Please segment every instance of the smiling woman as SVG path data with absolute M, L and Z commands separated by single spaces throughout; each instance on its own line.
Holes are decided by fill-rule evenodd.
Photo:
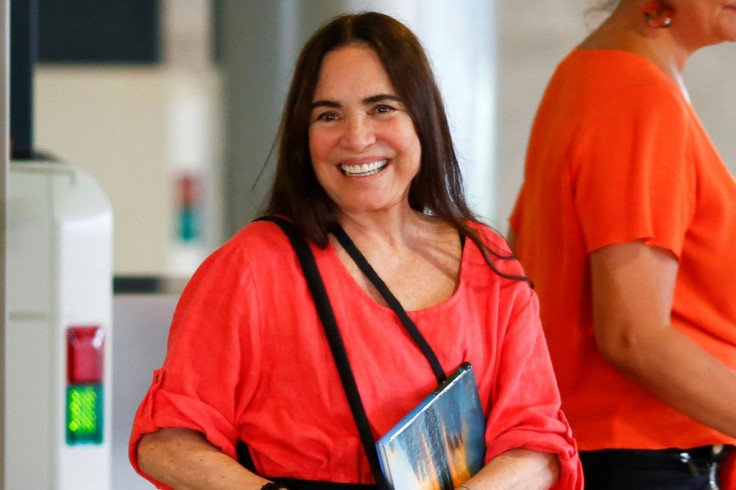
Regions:
M 344 356 L 354 375 L 354 390 L 342 387 L 322 324 L 289 240 L 275 224 L 264 220 L 250 224 L 204 262 L 183 293 L 171 329 L 167 356 L 138 412 L 131 437 L 130 456 L 136 469 L 163 488 L 389 489 L 378 464 L 374 440 L 387 432 L 453 371 L 466 362 L 473 366 L 486 425 L 476 435 L 485 441 L 484 467 L 467 482 L 454 481 L 450 487 L 482 488 L 579 489 L 582 485 L 576 447 L 565 421 L 538 316 L 536 296 L 501 236 L 475 218 L 467 205 L 442 100 L 424 51 L 413 33 L 392 17 L 372 12 L 338 17 L 319 30 L 307 43 L 298 60 L 281 122 L 277 171 L 265 212 L 289 220 L 293 234 L 305 236 L 332 309 Z M 353 419 L 355 398 L 365 416 Z
M 407 203 L 410 185 L 420 169 L 421 147 L 411 117 L 406 111 L 387 76 L 375 51 L 369 45 L 355 44 L 334 50 L 325 56 L 314 96 L 312 119 L 309 130 L 309 143 L 311 160 L 317 179 L 341 213 L 348 214 L 355 212 L 392 213 L 401 212 L 400 207 Z

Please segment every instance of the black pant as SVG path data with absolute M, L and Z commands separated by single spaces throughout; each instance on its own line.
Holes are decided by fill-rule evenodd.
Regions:
M 583 467 L 586 490 L 712 490 L 718 488 L 717 473 L 720 458 L 714 454 L 712 446 L 691 449 L 639 450 L 624 450 L 618 449 L 594 451 L 581 451 L 580 456 Z

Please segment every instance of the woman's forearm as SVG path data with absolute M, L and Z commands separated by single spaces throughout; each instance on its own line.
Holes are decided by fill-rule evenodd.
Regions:
M 672 304 L 679 264 L 670 252 L 638 242 L 608 246 L 591 254 L 591 272 L 596 340 L 603 356 L 624 374 L 680 412 L 729 436 L 736 437 L 736 373 L 710 354 L 692 339 L 670 324 Z
M 558 457 L 554 454 L 520 449 L 514 449 L 501 454 L 492 460 L 475 476 L 458 488 L 468 490 L 501 490 L 522 488 L 532 490 L 547 490 L 558 480 L 560 469 Z
M 732 437 L 736 437 L 736 412 L 733 408 L 736 404 L 736 374 L 721 362 L 712 356 L 683 333 L 668 325 L 657 329 L 651 329 L 646 333 L 637 334 L 635 339 L 623 341 L 618 348 L 609 349 L 605 355 L 621 372 L 629 377 L 677 410 L 701 423 Z
M 193 430 L 166 428 L 144 436 L 138 444 L 137 453 L 139 466 L 146 475 L 177 490 L 240 490 L 259 489 L 268 481 L 244 469 L 240 464 L 210 444 L 202 434 Z

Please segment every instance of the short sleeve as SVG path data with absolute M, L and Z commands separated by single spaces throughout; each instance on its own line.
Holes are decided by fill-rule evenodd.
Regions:
M 571 175 L 572 191 L 588 252 L 616 243 L 643 240 L 647 244 L 668 249 L 679 258 L 682 249 L 685 233 L 694 213 L 695 191 L 695 171 L 691 156 L 687 154 L 689 131 L 690 110 L 682 96 L 672 87 L 661 81 L 631 88 L 605 103 L 586 124 L 572 158 Z
M 129 457 L 134 468 L 141 474 L 137 459 L 137 445 L 143 435 L 164 428 L 186 428 L 202 432 L 209 442 L 235 460 L 238 435 L 238 416 L 247 404 L 257 382 L 260 359 L 257 349 L 251 347 L 259 344 L 256 318 L 258 313 L 252 300 L 252 279 L 246 259 L 237 245 L 230 243 L 217 251 L 202 264 L 186 287 L 176 308 L 169 335 L 166 358 L 162 368 L 155 372 L 153 381 L 136 414 L 129 444 Z
M 516 296 L 503 339 L 502 353 L 497 368 L 497 389 L 492 398 L 492 402 L 486 433 L 487 461 L 508 450 L 519 448 L 535 451 L 552 453 L 558 456 L 561 467 L 560 477 L 553 488 L 559 490 L 582 489 L 582 471 L 575 441 L 568 423 L 560 408 L 561 403 L 557 385 L 539 317 L 538 301 L 533 291 L 525 283 L 520 283 L 515 287 L 520 291 Z

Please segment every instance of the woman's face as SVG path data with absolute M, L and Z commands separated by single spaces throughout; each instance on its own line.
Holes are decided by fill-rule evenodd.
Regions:
M 330 52 L 324 57 L 313 99 L 309 130 L 309 145 L 312 164 L 319 183 L 342 212 L 355 213 L 386 210 L 408 204 L 408 194 L 411 181 L 420 170 L 421 146 L 411 118 L 389 80 L 376 53 L 366 45 L 357 44 L 342 47 Z
M 675 11 L 674 23 L 682 27 L 678 31 L 683 38 L 683 41 L 693 49 L 726 41 L 736 41 L 736 0 L 670 0 L 668 2 Z

